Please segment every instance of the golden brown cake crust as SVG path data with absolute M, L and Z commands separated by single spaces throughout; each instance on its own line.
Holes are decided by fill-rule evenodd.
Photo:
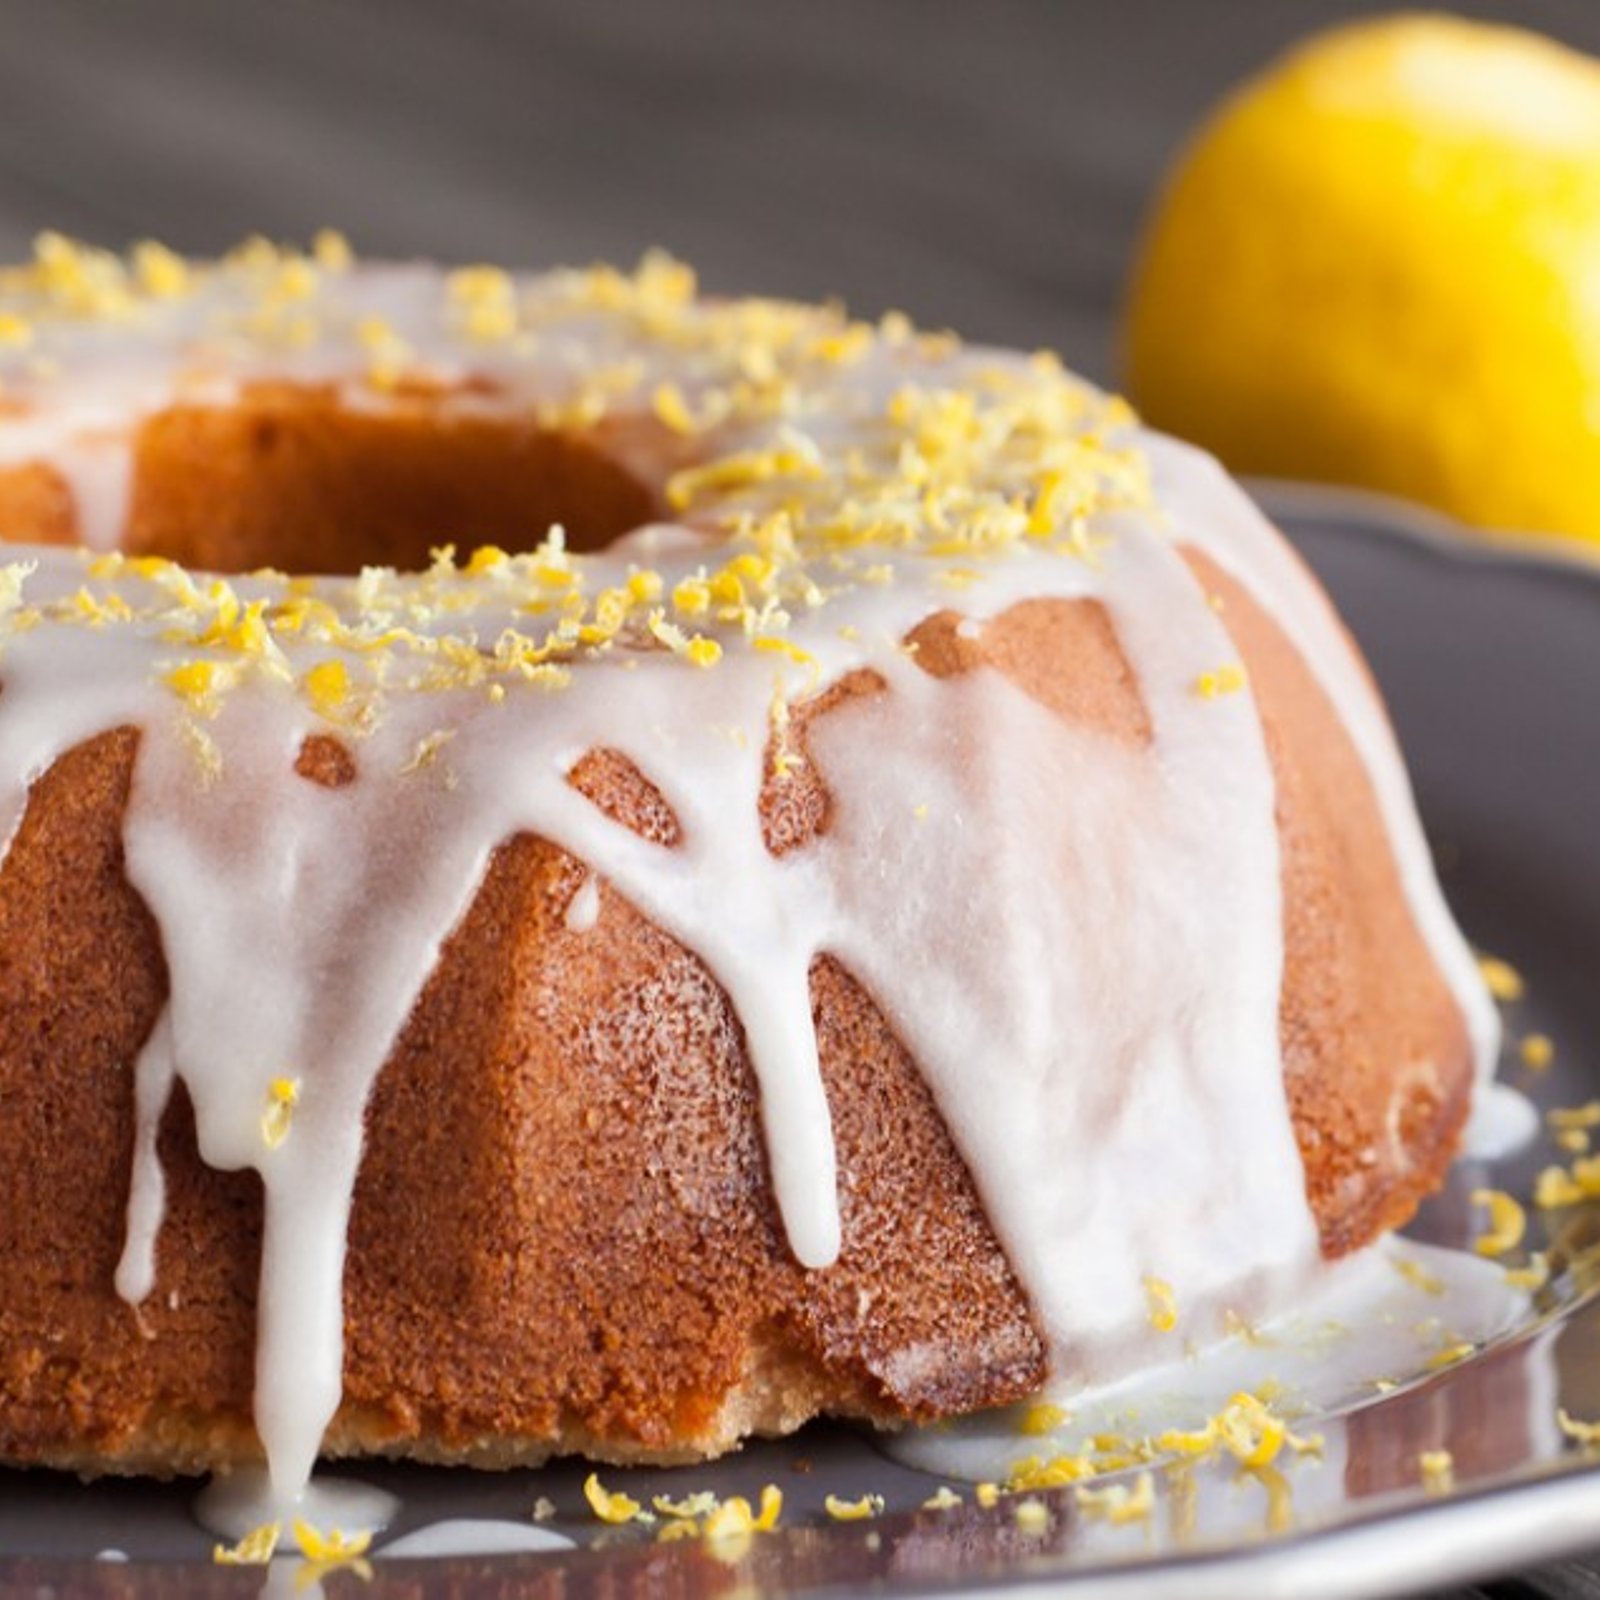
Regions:
M 751 1074 L 733 1011 L 700 962 L 603 885 L 597 926 L 578 938 L 565 921 L 586 869 L 545 841 L 521 836 L 502 843 L 469 915 L 451 938 L 375 1089 L 349 1241 L 344 1402 L 327 1447 L 504 1465 L 574 1449 L 608 1460 L 680 1460 L 728 1448 L 746 1433 L 785 1431 L 820 1411 L 893 1423 L 1012 1401 L 1038 1388 L 1047 1363 L 1040 1333 L 917 1069 L 864 989 L 832 958 L 813 966 L 812 1002 L 839 1154 L 844 1253 L 834 1267 L 804 1273 L 788 1254 L 770 1190 Z M 8 1144 L 29 1157 L 0 1164 L 0 1459 L 101 1471 L 189 1471 L 256 1454 L 249 1418 L 261 1212 L 259 1180 L 204 1166 L 181 1090 L 161 1130 L 168 1194 L 155 1293 L 136 1310 L 114 1293 L 132 1150 L 132 1062 L 159 1013 L 167 985 L 157 930 L 123 872 L 121 830 L 137 736 L 125 729 L 75 749 L 40 778 L 0 879 L 0 1096 Z M 1464 1026 L 1407 910 L 1369 783 L 1342 724 L 1279 627 L 1230 578 L 1195 556 L 1199 578 L 1218 595 L 1262 707 L 1278 790 L 1287 952 L 1281 1014 L 1290 1108 L 1326 1253 L 1339 1254 L 1404 1219 L 1445 1168 L 1466 1106 L 1470 1073 Z M 593 453 L 526 430 L 429 429 L 425 409 L 393 426 L 343 421 L 326 440 L 327 397 L 271 391 L 230 414 L 171 413 L 145 427 L 135 501 L 137 546 L 229 566 L 304 563 L 318 545 L 262 546 L 291 507 L 315 507 L 331 481 L 343 497 L 408 461 L 409 482 L 474 483 L 470 537 L 527 545 L 553 516 L 603 533 L 647 514 L 648 500 Z M 969 640 L 936 615 L 912 636 L 925 669 L 942 676 L 992 667 L 1054 712 L 1136 745 L 1151 735 L 1137 686 L 1101 608 L 1084 602 L 1024 602 Z M 598 748 L 575 767 L 572 780 L 597 806 L 667 846 L 677 819 L 624 756 Z M 799 849 L 830 822 L 827 786 L 805 762 L 787 784 L 770 775 L 762 810 L 769 850 Z M 52 538 L 52 497 L 0 473 L 0 501 L 18 534 Z M 392 550 L 344 547 L 333 565 L 414 557 L 437 537 L 439 502 L 426 504 Z M 298 771 L 327 786 L 349 781 L 355 757 L 331 739 L 302 749 Z M 804 752 L 807 720 L 884 686 L 864 673 L 797 710 L 792 737 Z M 225 528 L 227 547 L 194 542 L 200 527 Z M 28 493 L 45 509 L 18 522 Z

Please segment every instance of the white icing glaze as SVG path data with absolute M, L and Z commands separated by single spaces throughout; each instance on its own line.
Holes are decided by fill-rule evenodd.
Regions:
M 599 882 L 593 874 L 587 874 L 574 895 L 564 916 L 564 925 L 573 933 L 586 933 L 594 927 L 598 919 L 600 909 Z
M 1270 1373 L 1274 1409 L 1300 1433 L 1339 1438 L 1328 1423 L 1438 1370 L 1439 1352 L 1455 1344 L 1486 1345 L 1525 1321 L 1529 1296 L 1507 1282 L 1503 1267 L 1468 1252 L 1391 1238 L 1330 1266 L 1310 1294 L 1252 1330 L 1105 1384 L 1053 1389 L 1050 1399 L 1068 1415 L 1054 1433 L 1024 1434 L 1018 1410 L 997 1411 L 932 1427 L 912 1427 L 885 1439 L 884 1448 L 897 1459 L 928 1472 L 969 1481 L 1006 1480 L 1021 1457 L 1077 1456 L 1098 1436 L 1150 1440 L 1169 1430 L 1195 1430 L 1223 1411 L 1236 1394 L 1253 1392 Z
M 1296 554 L 1214 459 L 1194 448 L 1164 437 L 1146 436 L 1161 502 L 1172 516 L 1174 535 L 1210 554 L 1253 592 L 1296 642 L 1327 696 L 1340 712 L 1362 758 L 1380 806 L 1412 913 L 1456 998 L 1471 1037 L 1480 1088 L 1489 1083 L 1498 1055 L 1501 1029 L 1498 1013 L 1479 975 L 1476 962 L 1444 899 L 1415 805 L 1406 769 L 1370 675 L 1325 595 Z
M 1526 1095 L 1508 1085 L 1496 1082 L 1491 1084 L 1475 1098 L 1464 1140 L 1464 1154 L 1483 1160 L 1500 1160 L 1528 1146 L 1542 1129 L 1538 1109 Z
M 449 1519 L 414 1530 L 385 1545 L 379 1553 L 384 1559 L 437 1558 L 525 1553 L 576 1548 L 573 1540 L 550 1529 L 504 1520 L 476 1519 Z
M 1103 462 L 1093 435 L 1117 423 L 1089 392 L 996 352 L 949 350 L 888 338 L 720 425 L 718 457 L 774 450 L 796 463 L 776 492 L 734 490 L 719 512 L 760 518 L 816 477 L 844 515 L 863 476 L 922 471 L 915 426 L 884 423 L 902 386 L 969 399 L 1035 383 L 1064 445 L 1086 434 L 1090 480 L 1120 482 L 1141 451 L 1155 464 L 1160 515 L 1108 494 L 1034 538 L 971 550 L 961 567 L 928 529 L 944 514 L 932 488 L 872 508 L 878 543 L 806 547 L 783 598 L 790 620 L 755 620 L 799 658 L 754 649 L 726 627 L 721 665 L 696 671 L 637 628 L 577 662 L 565 688 L 506 674 L 496 703 L 477 679 L 404 692 L 430 661 L 410 646 L 346 736 L 359 776 L 331 790 L 294 773 L 303 740 L 330 727 L 301 691 L 306 667 L 333 658 L 370 686 L 372 651 L 357 642 L 285 637 L 196 721 L 164 679 L 183 660 L 233 661 L 155 605 L 162 578 L 103 574 L 78 551 L 27 551 L 29 626 L 13 626 L 0 657 L 0 842 L 13 837 L 32 781 L 75 744 L 121 725 L 142 730 L 124 832 L 128 874 L 160 926 L 171 1000 L 135 1066 L 138 1125 L 120 1293 L 137 1302 L 156 1282 L 163 1189 L 154 1133 L 175 1082 L 186 1084 L 206 1161 L 260 1172 L 266 1191 L 255 1406 L 277 1503 L 301 1494 L 341 1391 L 344 1236 L 360 1158 L 362 1109 L 444 941 L 472 901 L 495 845 L 525 831 L 562 846 L 588 869 L 565 917 L 575 932 L 594 925 L 603 882 L 693 952 L 727 993 L 749 1046 L 774 1190 L 796 1259 L 825 1267 L 841 1248 L 834 1144 L 812 1022 L 809 970 L 833 954 L 865 985 L 919 1062 L 1062 1369 L 1108 1377 L 1149 1353 L 1145 1278 L 1170 1284 L 1191 1334 L 1205 1337 L 1226 1307 L 1253 1315 L 1285 1301 L 1317 1268 L 1317 1241 L 1285 1101 L 1276 1029 L 1283 942 L 1272 775 L 1251 693 L 1201 697 L 1194 686 L 1235 654 L 1172 536 L 1215 555 L 1285 621 L 1352 730 L 1379 795 L 1418 922 L 1459 993 L 1483 1061 L 1492 1060 L 1493 1017 L 1435 884 L 1392 738 L 1356 659 L 1317 589 L 1239 491 L 1202 456 L 1131 432 Z M 14 415 L 0 423 L 0 462 L 49 461 L 70 483 L 87 544 L 114 547 L 127 517 L 133 425 L 179 399 L 224 404 L 261 377 L 336 386 L 345 404 L 383 408 L 359 328 L 380 316 L 416 367 L 445 384 L 482 376 L 498 387 L 441 401 L 450 410 L 561 407 L 610 371 L 624 413 L 669 383 L 690 410 L 710 406 L 746 355 L 711 338 L 649 336 L 649 304 L 593 305 L 565 278 L 516 280 L 521 333 L 480 347 L 460 337 L 431 268 L 383 268 L 328 275 L 313 302 L 321 337 L 301 349 L 240 342 L 237 329 L 262 296 L 256 267 L 207 276 L 187 299 L 144 306 L 132 331 L 43 318 L 35 347 L 59 375 L 0 361 Z M 1017 600 L 1098 599 L 1136 676 L 1152 733 L 1142 750 L 1057 719 L 995 672 L 933 679 L 901 647 L 919 621 L 954 607 L 968 639 Z M 886 685 L 818 722 L 810 751 L 837 804 L 832 830 L 804 850 L 774 858 L 757 815 L 775 696 L 797 701 L 864 668 Z M 528 592 L 496 569 L 480 579 L 436 571 L 423 589 L 327 578 L 298 586 L 355 624 L 379 611 L 428 642 L 447 632 L 483 646 L 525 623 Z M 590 595 L 649 565 L 667 593 L 705 573 L 716 518 L 695 510 L 573 565 Z M 682 837 L 670 850 L 614 824 L 567 781 L 577 759 L 600 745 L 626 753 L 673 809 Z M 622 463 L 656 489 L 708 453 L 706 440 L 635 427 L 611 441 Z M 1039 472 L 1003 439 L 974 517 L 1016 517 Z M 77 591 L 133 599 L 136 619 L 110 626 L 63 621 Z M 239 600 L 288 601 L 281 579 L 237 579 Z M 840 335 L 838 320 L 780 307 L 806 338 Z M 724 327 L 690 308 L 679 334 Z M 893 557 L 894 583 L 879 583 L 866 565 Z
M 276 1490 L 268 1473 L 250 1468 L 215 1477 L 195 1498 L 194 1513 L 201 1526 L 229 1543 L 236 1543 L 256 1529 L 272 1523 L 280 1523 L 279 1549 L 287 1553 L 299 1549 L 296 1519 L 324 1534 L 334 1529 L 346 1535 L 381 1532 L 397 1514 L 401 1503 L 395 1495 L 357 1481 L 319 1475 L 284 1495 Z

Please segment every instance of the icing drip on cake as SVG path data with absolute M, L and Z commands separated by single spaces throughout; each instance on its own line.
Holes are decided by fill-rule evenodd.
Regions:
M 498 844 L 522 832 L 552 841 L 585 867 L 567 926 L 592 928 L 616 895 L 696 955 L 730 998 L 755 1076 L 772 1183 L 793 1254 L 824 1269 L 841 1249 L 835 1152 L 811 1012 L 811 966 L 833 955 L 866 987 L 918 1062 L 1061 1366 L 1108 1376 L 1142 1357 L 1149 1280 L 1165 1283 L 1197 1330 L 1280 1303 L 1316 1268 L 1318 1246 L 1285 1099 L 1277 1033 L 1283 946 L 1272 771 L 1251 690 L 1182 547 L 1202 548 L 1283 616 L 1355 737 L 1383 805 L 1412 906 L 1489 1062 L 1494 1020 L 1435 884 L 1391 737 L 1353 653 L 1311 583 L 1239 492 L 1203 457 L 1133 429 L 1125 413 L 1054 366 L 767 302 L 703 305 L 675 265 L 534 279 L 411 268 L 350 269 L 330 244 L 319 263 L 258 248 L 167 295 L 140 289 L 106 258 L 48 252 L 9 292 L 37 321 L 27 359 L 7 368 L 0 460 L 48 460 L 71 484 L 86 545 L 114 549 L 126 522 L 135 423 L 178 401 L 226 404 L 257 379 L 337 386 L 343 404 L 381 409 L 407 374 L 443 385 L 441 407 L 530 412 L 556 428 L 648 415 L 609 446 L 677 515 L 589 557 L 553 538 L 525 557 L 490 550 L 414 577 L 206 579 L 160 561 L 24 550 L 0 591 L 0 842 L 21 820 L 30 783 L 75 744 L 121 726 L 141 732 L 124 833 L 128 875 L 159 924 L 171 997 L 136 1066 L 138 1125 L 120 1293 L 137 1302 L 155 1285 L 163 1200 L 155 1131 L 175 1084 L 188 1088 L 205 1161 L 260 1172 L 265 1190 L 255 1416 L 280 1499 L 303 1486 L 340 1397 L 344 1246 L 368 1094 Z M 935 678 L 907 644 L 919 623 L 953 610 L 969 639 L 1021 602 L 1043 598 L 1102 605 L 1137 686 L 1150 734 L 1142 747 L 1056 716 L 993 670 Z M 623 753 L 672 809 L 680 836 L 670 847 L 627 830 L 578 792 L 572 769 L 600 747 Z M 759 809 L 768 772 L 812 762 L 834 801 L 830 828 L 803 849 L 769 851 Z M 818 719 L 803 751 L 788 738 L 789 708 L 865 672 L 877 687 Z M 349 749 L 354 778 L 328 787 L 296 771 L 307 739 L 333 735 Z M 125 295 L 132 309 L 87 324 L 60 311 L 76 295 Z M 931 914 L 962 884 L 958 923 Z

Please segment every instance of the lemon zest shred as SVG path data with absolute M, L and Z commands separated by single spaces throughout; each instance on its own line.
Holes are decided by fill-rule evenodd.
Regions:
M 1574 1418 L 1563 1408 L 1558 1408 L 1556 1416 L 1559 1428 L 1564 1436 L 1573 1440 L 1586 1449 L 1600 1448 L 1600 1421 L 1585 1421 Z
M 1044 1401 L 1039 1401 L 1028 1405 L 1018 1424 L 1018 1432 L 1029 1437 L 1051 1434 L 1070 1420 L 1070 1413 L 1060 1406 Z
M 1170 1332 L 1175 1329 L 1178 1317 L 1177 1301 L 1172 1285 L 1165 1279 L 1151 1275 L 1147 1275 L 1142 1279 L 1147 1303 L 1147 1319 L 1151 1327 L 1158 1332 Z
M 264 1565 L 270 1562 L 281 1539 L 282 1523 L 274 1520 L 251 1529 L 233 1545 L 216 1544 L 213 1549 L 213 1563 L 221 1565 Z
M 320 1530 L 304 1520 L 295 1518 L 292 1525 L 298 1547 L 307 1560 L 321 1566 L 335 1566 L 356 1562 L 368 1552 L 373 1538 L 371 1530 L 363 1530 L 348 1534 L 337 1528 Z
M 1520 1060 L 1529 1071 L 1542 1072 L 1548 1069 L 1555 1059 L 1555 1045 L 1549 1036 L 1542 1033 L 1532 1033 L 1522 1039 L 1518 1047 Z
M 1513 1003 L 1521 999 L 1525 992 L 1525 982 L 1522 976 L 1511 964 L 1500 958 L 1480 952 L 1477 961 L 1480 974 L 1492 997 L 1502 1003 Z
M 883 1495 L 867 1493 L 854 1500 L 847 1500 L 833 1494 L 826 1495 L 823 1508 L 832 1520 L 846 1522 L 874 1519 L 883 1512 L 885 1503 Z
M 590 1508 L 598 1519 L 611 1525 L 620 1525 L 635 1522 L 654 1522 L 654 1517 L 640 1503 L 621 1491 L 609 1492 L 601 1485 L 597 1473 L 591 1472 L 584 1482 L 583 1491 Z
M 1473 1204 L 1487 1207 L 1489 1211 L 1489 1227 L 1487 1232 L 1475 1239 L 1474 1248 L 1478 1254 L 1490 1257 L 1504 1255 L 1520 1245 L 1526 1230 L 1526 1213 L 1518 1201 L 1503 1191 L 1481 1188 L 1473 1191 L 1470 1198 Z
M 282 1146 L 289 1134 L 294 1112 L 299 1103 L 301 1095 L 301 1079 L 281 1076 L 272 1080 L 268 1088 L 267 1105 L 261 1120 L 262 1140 L 268 1149 L 275 1150 Z
M 1123 1483 L 1114 1483 L 1099 1487 L 1085 1484 L 1075 1485 L 1073 1492 L 1076 1504 L 1089 1515 L 1099 1517 L 1113 1525 L 1121 1525 L 1149 1519 L 1154 1507 L 1154 1481 L 1152 1472 L 1141 1471 L 1131 1487 Z
M 1440 1448 L 1421 1452 L 1418 1457 L 1418 1466 L 1421 1485 L 1426 1493 L 1433 1495 L 1449 1493 L 1454 1487 L 1454 1460 L 1450 1451 Z

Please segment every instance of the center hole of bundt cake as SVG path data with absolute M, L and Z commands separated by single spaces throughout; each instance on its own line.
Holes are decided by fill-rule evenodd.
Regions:
M 650 492 L 591 441 L 540 428 L 528 418 L 443 412 L 438 405 L 415 404 L 374 412 L 353 410 L 316 391 L 286 388 L 253 393 L 233 407 L 178 406 L 160 413 L 143 424 L 136 442 L 133 486 L 122 546 L 131 553 L 161 555 L 204 570 L 235 573 L 268 566 L 295 573 L 353 573 L 368 565 L 420 570 L 439 546 L 454 545 L 461 554 L 487 543 L 515 552 L 538 546 L 554 523 L 563 526 L 571 550 L 596 550 L 650 519 L 657 509 Z

